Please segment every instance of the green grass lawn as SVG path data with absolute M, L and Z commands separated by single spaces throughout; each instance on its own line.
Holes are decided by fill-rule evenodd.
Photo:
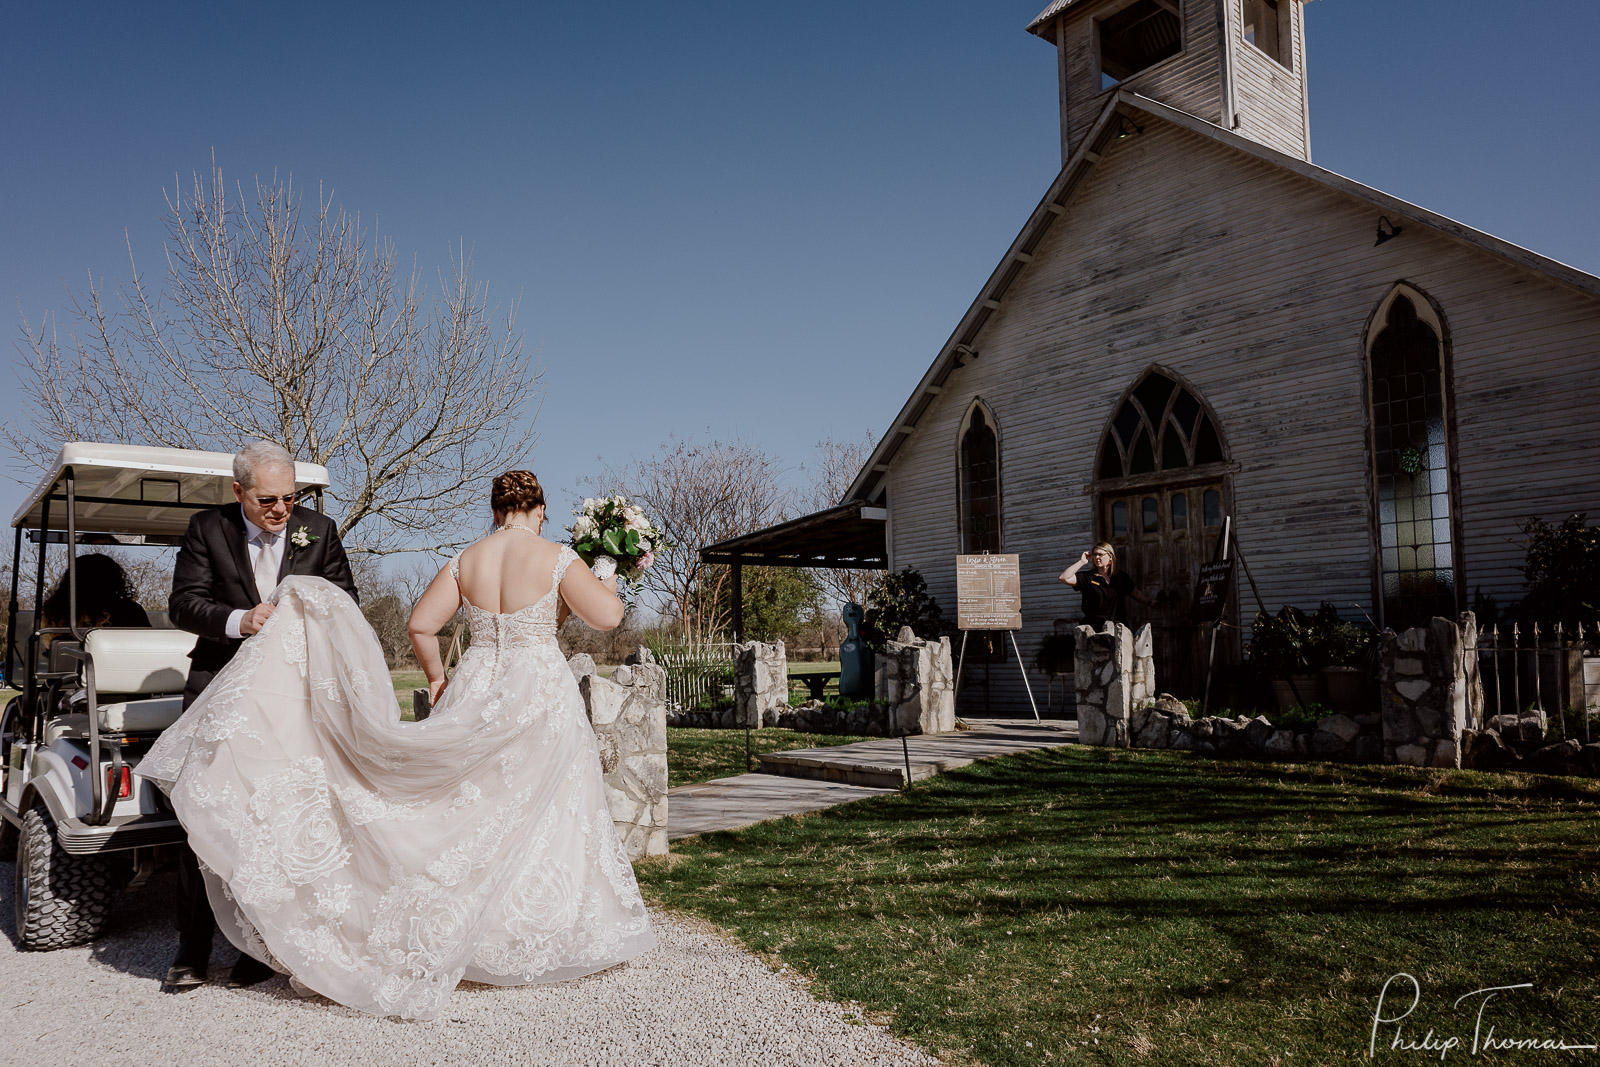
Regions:
M 402 719 L 413 720 L 413 690 L 426 685 L 425 674 L 419 670 L 391 670 L 391 681 L 402 712 Z
M 669 788 L 747 773 L 744 729 L 704 729 L 672 727 L 667 729 Z M 779 728 L 765 728 L 751 731 L 750 755 L 812 747 L 846 744 L 870 739 L 862 736 L 805 733 Z
M 1500 1038 L 1542 1037 L 1589 1045 L 1600 1039 L 1600 782 L 1403 769 L 1221 763 L 1180 754 L 1071 747 L 977 764 L 899 793 L 826 811 L 675 843 L 672 855 L 637 866 L 649 899 L 720 924 L 752 949 L 811 976 L 821 996 L 861 1003 L 870 1016 L 953 1062 L 1001 1064 L 1327 1064 L 1365 1059 L 1380 989 L 1399 971 L 1420 981 L 1422 1000 L 1402 1025 L 1402 1041 L 1462 1039 L 1446 1062 L 1574 1063 L 1596 1054 L 1508 1051 L 1469 1056 L 1475 1000 L 1455 1009 L 1454 1000 L 1485 987 L 1531 982 L 1534 989 L 1501 994 L 1484 1016 Z M 1391 1050 L 1392 1024 L 1378 1030 L 1378 1060 L 1437 1063 L 1440 1052 Z M 1411 1002 L 1411 987 L 1393 987 L 1385 1013 L 1398 1016 Z

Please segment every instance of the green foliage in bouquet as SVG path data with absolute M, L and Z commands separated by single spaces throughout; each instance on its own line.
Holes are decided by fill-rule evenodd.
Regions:
M 673 546 L 645 516 L 642 509 L 620 496 L 586 499 L 581 507 L 575 510 L 576 520 L 569 529 L 571 546 L 583 561 L 591 567 L 600 557 L 609 557 L 616 561 L 620 577 L 635 582 L 653 565 L 656 551 Z

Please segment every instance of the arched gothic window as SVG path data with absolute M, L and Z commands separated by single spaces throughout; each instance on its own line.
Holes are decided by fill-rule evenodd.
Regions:
M 1397 287 L 1375 315 L 1368 340 L 1373 454 L 1380 547 L 1380 580 L 1384 625 L 1395 628 L 1419 624 L 1436 615 L 1453 616 L 1458 602 L 1457 570 L 1452 532 L 1452 493 L 1440 323 L 1425 298 L 1405 287 Z
M 1101 443 L 1097 477 L 1103 480 L 1168 471 L 1226 461 L 1223 443 L 1208 412 L 1192 392 L 1159 370 L 1151 370 L 1143 377 L 1120 406 L 1106 430 Z
M 1000 466 L 997 434 L 992 415 L 981 402 L 975 402 L 963 422 L 959 447 L 959 474 L 961 549 L 963 553 L 999 552 L 1001 548 L 1000 512 Z

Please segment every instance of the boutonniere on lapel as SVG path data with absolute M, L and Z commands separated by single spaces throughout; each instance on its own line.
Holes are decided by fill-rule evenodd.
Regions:
M 316 535 L 309 534 L 308 528 L 302 525 L 291 533 L 289 539 L 290 544 L 295 551 L 307 548 L 320 538 Z

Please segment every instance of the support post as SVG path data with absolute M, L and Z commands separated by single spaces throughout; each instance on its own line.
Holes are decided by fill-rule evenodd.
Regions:
M 739 642 L 743 640 L 742 571 L 742 560 L 736 556 L 731 564 L 732 602 L 732 626 L 734 642 Z
M 1204 717 L 1209 703 L 1209 694 L 1214 666 L 1214 660 L 1218 635 L 1221 625 L 1221 617 L 1226 616 L 1227 610 L 1226 600 L 1224 600 L 1219 619 L 1212 622 L 1205 681 L 1203 691 L 1200 716 Z M 1225 516 L 1220 548 L 1220 562 L 1228 560 L 1231 535 L 1231 516 Z M 1229 595 L 1233 596 L 1233 591 L 1229 589 Z
M 1008 630 L 1007 632 L 1013 646 L 1013 650 L 1017 657 L 1024 684 L 1029 697 L 1035 720 L 1039 722 L 1040 718 L 1031 689 L 1031 685 L 1028 679 L 1026 666 L 1022 660 L 1019 647 L 1015 639 L 1014 632 Z
M 959 651 L 956 675 L 954 680 L 952 697 L 953 701 L 958 701 L 960 692 L 965 653 L 968 637 L 970 631 L 963 631 L 961 646 Z

